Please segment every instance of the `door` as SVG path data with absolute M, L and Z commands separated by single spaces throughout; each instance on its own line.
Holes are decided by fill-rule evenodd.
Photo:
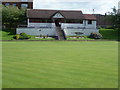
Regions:
M 55 25 L 58 26 L 60 26 L 60 22 L 57 18 L 55 21 Z

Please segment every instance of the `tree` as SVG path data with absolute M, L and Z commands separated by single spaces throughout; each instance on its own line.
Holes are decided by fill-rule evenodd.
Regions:
M 113 26 L 115 29 L 119 29 L 120 31 L 120 13 L 118 13 L 118 9 L 117 11 L 116 7 L 112 8 L 113 11 L 108 13 L 110 14 L 108 16 L 110 20 L 111 21 Z
M 2 5 L 0 5 L 0 30 L 2 30 Z
M 114 7 L 113 9 L 112 7 L 113 11 L 113 16 L 112 14 L 113 23 L 115 30 L 118 30 L 118 39 L 120 42 L 120 14 L 118 10 Z
M 10 6 L 2 6 L 2 24 L 10 26 L 10 28 L 14 27 L 12 26 L 17 27 L 17 25 L 24 23 L 25 19 L 26 21 L 25 11 L 27 10 L 23 9 L 19 9 L 18 7 Z

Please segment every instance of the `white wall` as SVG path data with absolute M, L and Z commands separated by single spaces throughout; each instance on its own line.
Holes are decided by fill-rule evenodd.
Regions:
M 100 31 L 97 29 L 64 29 L 65 34 L 68 36 L 75 36 L 76 34 L 74 33 L 79 32 L 84 34 L 79 34 L 82 36 L 87 36 L 91 34 L 93 32 L 99 33 L 98 32 Z
M 92 24 L 88 24 L 88 20 L 84 21 L 86 22 L 85 26 L 86 24 L 86 28 L 93 29 L 91 28 L 96 29 L 96 21 L 92 21 Z
M 84 28 L 84 24 L 72 23 L 62 23 L 61 27 L 64 28 L 69 28 L 73 27 L 74 28 Z
M 51 28 L 17 28 L 16 33 L 16 34 L 25 33 L 31 35 L 43 35 L 56 36 L 56 32 L 55 29 Z
M 28 27 L 37 27 L 35 28 L 44 27 L 52 27 L 52 24 L 50 23 L 28 23 Z
M 55 28 L 17 28 L 17 32 L 16 30 L 17 34 L 23 33 L 23 32 L 30 35 L 43 35 L 56 36 L 57 35 L 56 32 Z M 68 36 L 75 36 L 76 35 L 75 32 L 81 32 L 85 34 L 79 34 L 83 36 L 84 35 L 89 35 L 93 32 L 99 32 L 99 30 L 97 29 L 64 29 L 65 34 Z

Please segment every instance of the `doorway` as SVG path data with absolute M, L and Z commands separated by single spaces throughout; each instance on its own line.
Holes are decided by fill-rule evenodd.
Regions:
M 58 19 L 55 20 L 55 25 L 60 27 L 61 25 L 60 24 L 60 20 Z

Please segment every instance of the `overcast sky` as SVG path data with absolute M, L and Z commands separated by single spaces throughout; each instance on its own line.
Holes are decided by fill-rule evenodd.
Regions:
M 111 7 L 112 8 L 115 6 L 118 10 L 118 3 L 120 0 L 33 0 L 34 2 L 34 6 L 33 4 L 34 9 L 48 9 L 63 10 L 82 10 L 84 14 L 85 13 L 91 14 L 93 13 L 93 9 L 94 9 L 94 13 L 99 14 L 104 14 L 109 11 L 112 11 Z

